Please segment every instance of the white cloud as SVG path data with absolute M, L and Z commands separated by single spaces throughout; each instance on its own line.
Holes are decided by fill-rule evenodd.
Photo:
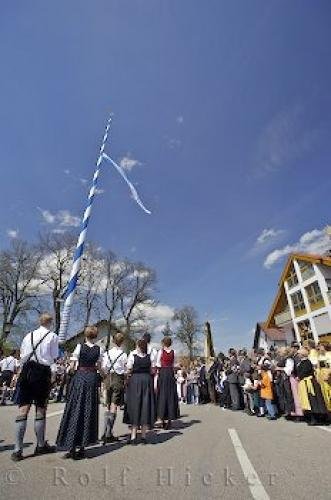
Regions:
M 122 168 L 127 171 L 131 171 L 134 167 L 141 165 L 141 161 L 140 163 L 137 159 L 134 159 L 130 153 L 127 153 L 126 155 L 120 158 L 119 163 L 121 167 Z
M 174 315 L 174 309 L 168 305 L 164 304 L 158 304 L 154 306 L 148 304 L 140 305 L 140 309 L 143 313 L 145 317 L 145 321 L 150 325 L 151 331 L 157 335 L 160 335 L 164 329 L 167 323 L 172 323 L 172 319 Z
M 180 140 L 176 138 L 169 138 L 168 141 L 168 145 L 170 149 L 176 149 L 180 147 L 181 145 L 181 140 Z
M 95 194 L 97 194 L 97 195 L 105 193 L 105 190 L 103 189 L 96 188 L 95 190 Z
M 71 227 L 77 227 L 79 226 L 81 221 L 80 217 L 73 215 L 67 210 L 60 210 L 56 215 L 57 222 L 58 222 L 60 226 Z
M 325 229 L 314 229 L 305 233 L 304 233 L 296 243 L 290 244 L 275 250 L 268 254 L 264 262 L 264 267 L 269 269 L 280 261 L 284 257 L 292 253 L 297 252 L 317 254 L 322 254 L 331 248 L 331 240 Z
M 79 179 L 80 181 L 83 185 L 87 184 L 88 180 L 84 178 L 81 178 Z
M 180 116 L 177 116 L 176 121 L 178 124 L 182 124 L 184 121 L 184 117 L 182 115 L 178 115 Z
M 276 114 L 265 127 L 259 138 L 257 148 L 255 173 L 260 176 L 268 174 L 289 166 L 294 161 L 298 159 L 313 148 L 323 132 L 320 125 L 308 128 L 307 111 L 303 105 L 296 104 Z
M 70 174 L 70 170 L 69 169 L 65 169 L 64 172 L 67 176 L 68 175 Z
M 39 210 L 44 220 L 48 224 L 57 224 L 61 227 L 78 227 L 81 221 L 80 217 L 73 215 L 67 210 L 61 210 L 55 213 L 53 213 L 48 210 L 44 210 L 38 207 L 38 211 Z
M 270 241 L 273 241 L 285 233 L 285 231 L 281 229 L 275 230 L 277 229 L 271 228 L 269 229 L 264 229 L 258 237 L 256 241 L 256 245 L 258 246 L 263 245 L 270 243 Z
M 46 210 L 44 210 L 38 207 L 39 212 L 40 211 L 43 218 L 46 223 L 51 224 L 55 223 L 56 219 L 56 216 L 51 213 L 50 211 Z
M 10 238 L 14 239 L 18 237 L 19 231 L 16 229 L 7 229 L 7 236 Z

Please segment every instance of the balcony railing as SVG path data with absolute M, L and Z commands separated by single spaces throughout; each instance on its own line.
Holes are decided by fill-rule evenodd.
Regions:
M 274 316 L 275 323 L 277 326 L 281 326 L 291 321 L 291 315 L 290 310 L 285 310 L 280 313 Z
M 296 309 L 295 312 L 295 316 L 298 317 L 305 315 L 307 312 L 306 308 L 302 308 L 304 309 Z
M 319 309 L 323 307 L 325 307 L 325 303 L 322 297 L 321 297 L 314 301 L 309 301 L 311 310 L 313 311 Z

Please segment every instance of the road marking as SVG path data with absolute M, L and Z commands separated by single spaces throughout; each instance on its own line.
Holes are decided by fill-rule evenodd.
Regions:
M 47 413 L 46 416 L 47 418 L 55 416 L 60 415 L 63 413 L 63 410 L 54 412 L 50 413 Z
M 235 429 L 228 429 L 229 434 L 237 456 L 239 462 L 242 470 L 247 481 L 249 486 L 252 497 L 256 500 L 270 500 L 270 499 L 259 478 L 257 473 L 252 465 Z
M 318 428 L 328 432 L 331 432 L 331 428 L 329 427 L 318 426 Z

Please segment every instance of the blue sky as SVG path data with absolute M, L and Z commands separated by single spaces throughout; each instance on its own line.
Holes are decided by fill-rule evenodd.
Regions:
M 108 152 L 119 161 L 129 158 L 130 176 L 153 215 L 148 217 L 131 201 L 122 180 L 105 164 L 99 187 L 105 191 L 96 199 L 89 235 L 92 240 L 121 254 L 146 262 L 157 270 L 160 302 L 175 307 L 190 303 L 198 309 L 201 320 L 211 319 L 217 346 L 250 345 L 253 325 L 266 316 L 274 296 L 285 253 L 291 250 L 323 250 L 327 244 L 322 229 L 330 221 L 331 85 L 331 3 L 327 0 L 274 1 L 168 0 L 122 0 L 27 2 L 21 1 L 2 3 L 0 19 L 0 139 L 1 186 L 0 245 L 6 246 L 16 230 L 22 238 L 34 239 L 39 231 L 60 224 L 75 224 L 86 202 L 87 186 L 84 179 L 90 179 L 107 115 L 112 109 L 114 118 Z

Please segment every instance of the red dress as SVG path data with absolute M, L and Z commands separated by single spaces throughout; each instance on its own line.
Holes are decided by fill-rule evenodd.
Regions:
M 162 349 L 161 358 L 161 368 L 167 368 L 174 367 L 174 351 L 172 350 L 169 352 L 168 352 L 164 349 Z
M 174 420 L 179 418 L 179 411 L 178 398 L 174 373 L 174 359 L 175 357 L 173 349 L 169 352 L 162 348 L 161 357 L 161 366 L 159 369 L 158 383 L 157 398 L 157 416 L 162 420 Z

